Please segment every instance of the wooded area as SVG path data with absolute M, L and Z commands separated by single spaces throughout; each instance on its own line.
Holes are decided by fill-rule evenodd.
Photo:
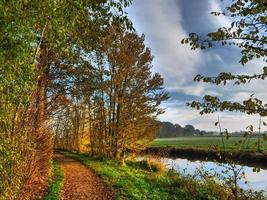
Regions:
M 56 148 L 60 148 L 74 150 L 80 152 L 90 152 L 91 155 L 103 156 L 118 159 L 123 159 L 126 151 L 131 150 L 142 149 L 154 138 L 158 125 L 155 118 L 164 111 L 159 106 L 161 102 L 167 98 L 167 94 L 162 91 L 163 80 L 159 74 L 152 74 L 151 69 L 152 56 L 150 50 L 144 46 L 144 36 L 139 37 L 136 33 L 131 33 L 122 29 L 116 25 L 110 28 L 108 36 L 103 39 L 103 44 L 97 49 L 84 57 L 86 63 L 78 67 L 72 68 L 71 86 L 68 95 L 64 95 L 65 104 L 61 104 L 55 112 L 54 124 L 56 144 Z
M 0 111 L 0 199 L 24 199 L 41 197 L 45 189 L 50 176 L 51 160 L 53 152 L 53 147 L 71 150 L 88 152 L 92 155 L 104 156 L 116 159 L 123 159 L 125 152 L 129 149 L 142 148 L 146 142 L 154 137 L 156 124 L 155 119 L 163 111 L 158 105 L 168 97 L 162 88 L 163 80 L 160 75 L 151 72 L 151 63 L 153 58 L 149 49 L 144 44 L 144 36 L 138 36 L 127 17 L 123 9 L 131 4 L 130 0 L 104 0 L 94 1 L 81 0 L 77 1 L 5 1 L 0 4 L 1 33 L 0 40 Z

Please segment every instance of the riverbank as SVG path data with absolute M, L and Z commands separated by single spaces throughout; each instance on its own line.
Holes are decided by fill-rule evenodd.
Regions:
M 188 200 L 211 199 L 225 200 L 228 199 L 235 199 L 230 188 L 220 184 L 210 177 L 201 181 L 193 179 L 191 176 L 182 176 L 178 173 L 172 170 L 161 170 L 152 163 L 149 164 L 145 161 L 127 161 L 124 163 L 120 163 L 115 161 L 102 158 L 95 158 L 84 155 L 61 151 L 61 153 L 67 156 L 79 161 L 88 167 L 94 170 L 105 183 L 108 186 L 113 190 L 116 199 L 122 199 L 120 200 L 131 199 L 142 200 L 146 199 L 161 200 L 175 200 L 181 199 Z M 259 199 L 267 198 L 257 194 L 249 192 L 240 194 L 240 199 Z
M 212 149 L 189 148 L 162 147 L 151 147 L 149 148 L 143 152 L 143 154 L 147 154 L 158 155 L 163 157 L 176 158 L 187 158 L 187 159 L 195 161 L 195 160 L 210 161 L 227 162 L 227 159 L 233 161 L 237 162 L 238 164 L 245 165 L 252 167 L 257 167 L 265 169 L 267 169 L 267 153 L 266 151 L 261 153 L 250 151 L 240 151 Z

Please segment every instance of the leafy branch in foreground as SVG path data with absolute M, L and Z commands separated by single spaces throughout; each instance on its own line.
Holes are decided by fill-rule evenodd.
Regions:
M 264 0 L 233 0 L 224 13 L 218 12 L 211 12 L 215 16 L 225 15 L 233 20 L 229 27 L 220 27 L 217 31 L 208 33 L 204 38 L 196 33 L 190 33 L 188 37 L 181 40 L 182 44 L 189 44 L 192 50 L 212 48 L 217 45 L 228 46 L 238 46 L 241 50 L 241 56 L 239 62 L 243 65 L 254 59 L 259 59 L 266 63 L 267 53 L 267 2 Z M 241 112 L 250 115 L 255 114 L 262 117 L 267 116 L 267 112 L 266 105 L 263 100 L 256 98 L 251 95 L 249 99 L 246 99 L 240 102 L 224 101 L 215 96 L 205 95 L 202 102 L 194 101 L 186 105 L 201 111 L 200 112 L 201 115 L 218 111 L 222 111 Z M 208 83 L 216 85 L 225 85 L 232 82 L 234 85 L 247 84 L 255 80 L 265 80 L 267 76 L 267 66 L 262 66 L 262 72 L 258 74 L 234 74 L 230 72 L 222 72 L 217 76 L 213 77 L 209 76 L 197 75 L 193 81 Z
M 206 37 L 202 37 L 196 33 L 190 33 L 188 38 L 181 39 L 182 44 L 190 44 L 192 50 L 212 48 L 213 47 L 220 44 L 223 46 L 231 46 L 233 45 L 239 47 L 241 50 L 241 57 L 239 61 L 242 65 L 244 65 L 253 59 L 258 58 L 263 59 L 261 60 L 266 61 L 267 53 L 267 38 L 266 34 L 267 30 L 267 2 L 264 0 L 233 0 L 233 2 L 227 9 L 227 13 L 212 12 L 211 14 L 217 16 L 221 15 L 226 15 L 233 20 L 230 27 L 220 27 L 217 31 L 208 33 Z M 259 79 L 265 79 L 267 75 L 267 67 L 265 66 L 261 74 L 247 75 L 234 75 L 230 73 L 223 72 L 216 77 L 207 77 L 199 75 L 196 76 L 195 81 L 201 81 L 209 83 L 217 84 L 226 84 L 227 81 L 232 80 L 237 80 L 236 84 L 246 83 L 252 80 Z
M 198 110 L 202 110 L 200 112 L 201 115 L 211 113 L 213 113 L 217 111 L 233 111 L 245 113 L 250 115 L 253 114 L 258 114 L 261 116 L 267 116 L 267 113 L 266 104 L 262 104 L 264 103 L 259 99 L 252 96 L 248 99 L 240 103 L 241 102 L 222 101 L 217 97 L 216 97 L 209 95 L 205 95 L 203 98 L 203 102 L 194 101 L 190 103 L 187 103 L 187 105 Z

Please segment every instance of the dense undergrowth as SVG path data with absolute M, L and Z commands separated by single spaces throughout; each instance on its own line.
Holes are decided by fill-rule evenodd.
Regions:
M 60 167 L 60 166 L 55 160 L 53 163 L 52 174 L 53 174 L 48 186 L 47 194 L 45 195 L 44 200 L 59 200 L 60 198 L 60 193 L 63 186 L 64 176 L 64 174 Z
M 144 162 L 128 161 L 126 163 L 122 164 L 115 161 L 109 160 L 102 158 L 94 158 L 84 155 L 67 152 L 60 152 L 65 155 L 78 160 L 94 170 L 98 173 L 108 186 L 112 187 L 116 194 L 117 199 L 135 199 L 140 200 L 149 199 L 158 200 L 156 199 L 167 200 L 203 200 L 217 200 L 229 200 L 235 198 L 230 189 L 223 185 L 217 184 L 219 183 L 212 179 L 208 179 L 201 181 L 197 181 L 190 177 L 185 177 L 171 170 L 158 170 L 158 167 L 151 167 Z M 266 199 L 261 192 L 245 192 L 237 199 L 244 200 L 262 200 Z
M 0 200 L 8 199 L 12 194 L 17 196 L 18 192 L 21 187 L 22 182 L 23 178 L 23 159 L 21 155 L 16 152 L 21 152 L 21 149 L 19 144 L 17 143 L 13 143 L 9 140 L 0 136 Z M 12 179 L 12 182 L 8 181 Z

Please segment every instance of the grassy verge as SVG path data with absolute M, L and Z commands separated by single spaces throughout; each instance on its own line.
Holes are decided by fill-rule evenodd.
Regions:
M 116 195 L 117 199 L 129 199 L 144 200 L 148 199 L 159 200 L 174 200 L 178 199 L 189 200 L 215 200 L 234 199 L 230 190 L 230 189 L 218 184 L 217 182 L 211 179 L 207 179 L 202 181 L 196 181 L 190 177 L 184 177 L 173 171 L 166 171 L 154 172 L 150 171 L 148 167 L 140 162 L 127 162 L 126 164 L 122 165 L 117 162 L 110 160 L 89 157 L 85 155 L 71 153 L 69 152 L 61 152 L 66 156 L 71 157 L 79 161 L 93 169 L 104 181 L 108 186 L 112 188 Z M 256 199 L 252 197 L 247 199 Z
M 47 193 L 44 199 L 45 200 L 58 200 L 60 199 L 60 195 L 61 189 L 63 185 L 64 177 L 63 171 L 61 169 L 59 165 L 56 161 L 53 161 L 53 167 L 52 171 L 53 175 L 51 181 L 49 183 Z

